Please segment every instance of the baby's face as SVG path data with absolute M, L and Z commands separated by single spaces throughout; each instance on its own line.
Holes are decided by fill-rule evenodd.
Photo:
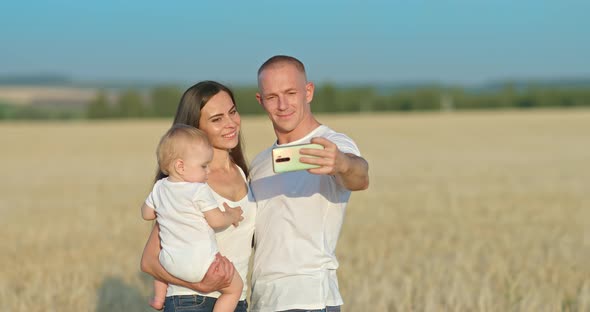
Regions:
M 208 178 L 209 168 L 208 166 L 213 156 L 213 151 L 211 147 L 203 143 L 195 143 L 188 146 L 182 158 L 184 163 L 184 169 L 183 180 L 187 182 L 198 182 L 202 183 L 206 182 Z

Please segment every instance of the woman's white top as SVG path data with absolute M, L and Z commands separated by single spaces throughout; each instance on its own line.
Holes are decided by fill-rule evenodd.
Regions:
M 224 230 L 215 233 L 218 247 L 220 253 L 231 261 L 244 282 L 244 286 L 240 300 L 245 300 L 249 284 L 247 281 L 248 265 L 252 250 L 252 241 L 254 230 L 256 210 L 256 203 L 243 171 L 238 167 L 248 189 L 248 193 L 241 199 L 237 201 L 231 201 L 221 196 L 211 189 L 218 206 L 222 211 L 225 210 L 223 203 L 227 203 L 231 207 L 240 206 L 243 211 L 244 220 L 240 223 L 238 227 L 230 226 Z M 220 296 L 220 292 L 214 292 L 205 294 L 196 292 L 190 289 L 170 284 L 168 287 L 167 296 L 186 295 L 190 295 L 197 294 L 216 298 Z

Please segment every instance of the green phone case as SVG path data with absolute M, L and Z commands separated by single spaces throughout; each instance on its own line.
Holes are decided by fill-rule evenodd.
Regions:
M 292 171 L 304 170 L 313 168 L 317 168 L 320 166 L 301 163 L 299 160 L 300 156 L 303 157 L 314 157 L 312 156 L 306 156 L 298 154 L 301 148 L 308 148 L 323 149 L 324 147 L 318 144 L 313 144 L 303 144 L 281 147 L 273 148 L 272 153 L 273 169 L 275 173 L 289 172 Z

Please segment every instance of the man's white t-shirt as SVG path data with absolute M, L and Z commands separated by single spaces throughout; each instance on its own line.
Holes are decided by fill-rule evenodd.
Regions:
M 293 309 L 319 309 L 329 306 L 337 306 L 343 304 L 338 288 L 336 272 L 338 264 L 335 254 L 336 244 L 343 221 L 346 206 L 351 192 L 337 183 L 334 176 L 310 174 L 306 171 L 300 171 L 275 174 L 272 168 L 272 148 L 276 147 L 307 143 L 314 137 L 324 137 L 336 144 L 341 152 L 361 155 L 352 139 L 325 126 L 321 125 L 302 139 L 282 145 L 274 145 L 256 156 L 251 165 L 251 187 L 257 202 L 257 212 L 255 232 L 255 251 L 252 280 L 252 311 L 275 311 Z
M 224 230 L 215 233 L 218 247 L 220 253 L 231 261 L 244 282 L 244 286 L 240 300 L 246 300 L 248 289 L 247 277 L 248 271 L 248 265 L 252 250 L 251 246 L 254 229 L 256 210 L 256 204 L 249 186 L 248 187 L 248 193 L 241 199 L 237 201 L 231 201 L 218 194 L 212 189 L 210 189 L 213 196 L 216 202 L 216 206 L 225 211 L 223 203 L 227 203 L 231 207 L 235 207 L 240 206 L 243 212 L 242 216 L 244 219 L 240 222 L 238 227 L 230 226 Z M 204 293 L 200 293 L 190 289 L 176 285 L 169 284 L 166 296 L 191 295 L 199 295 L 217 298 L 220 296 L 220 292 Z M 245 184 L 247 184 L 246 178 L 244 173 L 238 166 Z
M 217 208 L 217 203 L 207 183 L 175 182 L 169 181 L 168 178 L 162 178 L 155 183 L 152 191 L 146 200 L 146 204 L 155 210 L 160 228 L 161 248 L 159 259 L 161 264 L 169 273 L 181 279 L 192 282 L 198 282 L 202 279 L 213 260 L 218 250 L 213 229 L 208 224 L 204 216 L 204 212 Z

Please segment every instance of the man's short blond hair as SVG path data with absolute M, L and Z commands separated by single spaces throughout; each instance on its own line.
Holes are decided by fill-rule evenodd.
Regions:
M 202 131 L 194 127 L 182 124 L 174 124 L 163 136 L 160 141 L 156 152 L 159 169 L 165 174 L 169 176 L 171 168 L 173 168 L 175 160 L 181 158 L 189 144 L 203 144 L 209 147 L 209 141 L 206 134 Z
M 302 73 L 306 76 L 306 72 L 304 64 L 301 61 L 294 57 L 285 55 L 275 55 L 263 63 L 260 67 L 258 71 L 258 77 L 265 69 L 282 64 L 290 64 L 294 66 Z

